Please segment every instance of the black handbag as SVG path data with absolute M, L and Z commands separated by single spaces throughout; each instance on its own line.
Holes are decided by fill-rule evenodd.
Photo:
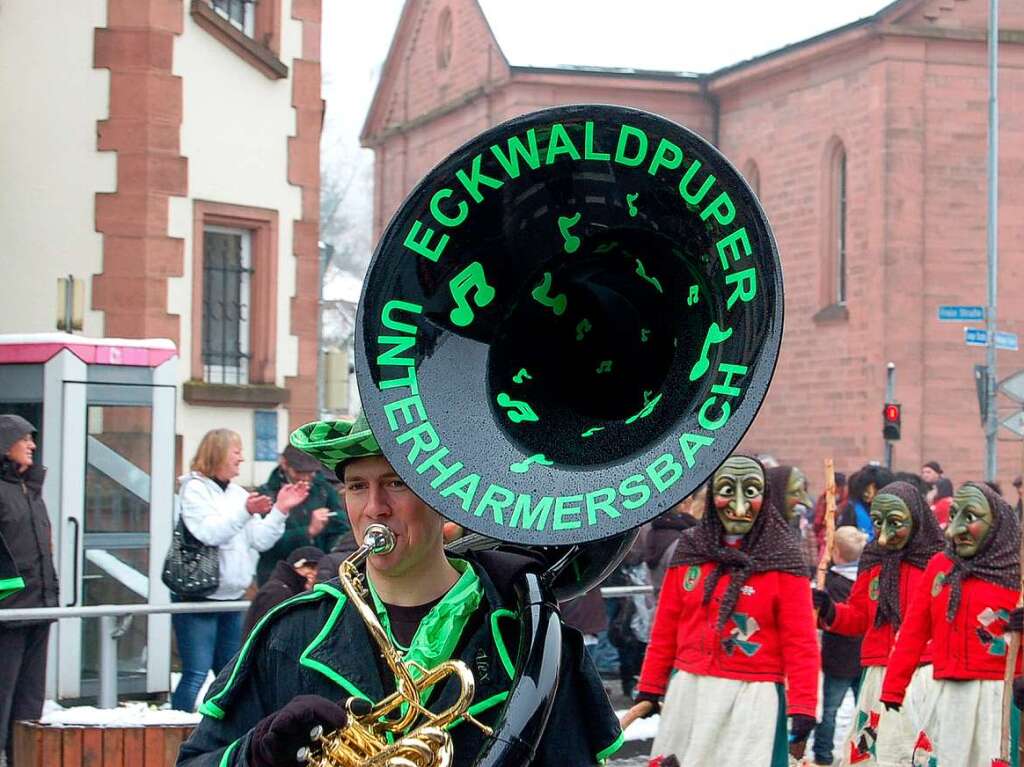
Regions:
M 172 593 L 185 600 L 203 598 L 214 592 L 219 587 L 219 562 L 218 547 L 204 544 L 192 534 L 179 516 L 162 572 L 162 581 Z

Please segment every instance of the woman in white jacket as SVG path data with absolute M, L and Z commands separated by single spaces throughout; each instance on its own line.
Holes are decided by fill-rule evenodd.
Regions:
M 273 506 L 266 496 L 248 492 L 232 481 L 238 474 L 243 457 L 240 435 L 230 430 L 217 428 L 204 436 L 191 463 L 191 472 L 180 479 L 181 517 L 189 532 L 204 544 L 218 547 L 219 587 L 203 601 L 236 600 L 241 598 L 252 581 L 259 554 L 273 546 L 284 532 L 286 519 L 290 510 L 305 500 L 309 489 L 302 483 L 282 487 Z M 182 676 L 171 698 L 172 709 L 194 711 L 197 695 L 211 669 L 216 675 L 237 651 L 240 644 L 243 612 L 182 613 L 171 616 L 182 665 Z M 182 601 L 173 595 L 171 601 Z

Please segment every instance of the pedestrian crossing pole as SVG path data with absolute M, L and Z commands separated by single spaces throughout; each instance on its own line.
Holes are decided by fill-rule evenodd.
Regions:
M 988 182 L 987 265 L 987 346 L 986 350 L 987 372 L 986 388 L 987 400 L 985 433 L 986 437 L 986 452 L 985 475 L 987 480 L 995 482 L 997 471 L 997 435 L 999 426 L 996 399 L 996 355 L 995 338 L 997 326 L 998 246 L 998 14 L 998 0 L 990 0 L 988 44 L 989 66 L 988 137 L 987 178 Z

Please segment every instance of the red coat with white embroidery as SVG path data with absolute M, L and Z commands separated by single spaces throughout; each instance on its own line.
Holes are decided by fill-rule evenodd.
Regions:
M 776 571 L 752 574 L 742 588 L 734 612 L 720 632 L 716 628 L 719 605 L 732 576 L 726 575 L 720 579 L 708 604 L 702 604 L 705 580 L 715 567 L 714 563 L 670 567 L 666 574 L 638 686 L 639 691 L 664 696 L 672 668 L 694 674 L 757 682 L 786 682 L 788 714 L 816 715 L 820 661 L 809 583 L 806 578 Z
M 882 688 L 881 701 L 902 703 L 907 685 L 930 639 L 935 680 L 999 680 L 1003 678 L 1008 643 L 1005 634 L 1010 611 L 1015 608 L 1018 596 L 1017 591 L 973 577 L 965 577 L 961 585 L 961 598 L 958 610 L 952 621 L 947 620 L 946 613 L 951 590 L 946 580 L 954 563 L 941 551 L 931 559 L 914 595 L 889 661 Z M 1021 672 L 1018 658 L 1017 673 Z
M 864 636 L 861 647 L 861 666 L 886 666 L 896 640 L 896 631 L 890 622 L 876 627 L 875 620 L 878 608 L 879 581 L 881 570 L 880 564 L 859 572 L 848 601 L 844 603 L 835 603 L 836 614 L 832 623 L 824 626 L 829 632 L 851 636 Z M 900 605 L 905 616 L 918 586 L 924 575 L 924 570 L 905 562 L 900 565 Z M 930 646 L 926 646 L 918 665 L 932 662 Z

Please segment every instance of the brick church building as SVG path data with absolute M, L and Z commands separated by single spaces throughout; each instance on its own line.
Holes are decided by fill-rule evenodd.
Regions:
M 689 127 L 715 144 L 744 174 L 761 199 L 777 237 L 785 278 L 786 312 L 783 346 L 770 393 L 742 447 L 806 467 L 815 491 L 820 490 L 822 459 L 831 455 L 845 472 L 884 456 L 881 414 L 889 360 L 896 364 L 896 396 L 903 405 L 902 440 L 895 445 L 894 468 L 917 471 L 924 461 L 937 458 L 955 482 L 983 476 L 985 442 L 974 383 L 974 366 L 985 362 L 985 349 L 965 346 L 963 324 L 937 321 L 938 305 L 986 303 L 987 0 L 896 0 L 872 16 L 778 50 L 705 74 L 583 68 L 536 68 L 509 61 L 478 0 L 406 0 L 363 131 L 362 142 L 375 151 L 375 234 L 379 235 L 412 186 L 450 151 L 491 125 L 523 113 L 555 105 L 586 102 L 621 104 L 656 112 Z M 1024 333 L 1016 287 L 1024 272 L 1024 4 L 1005 3 L 1000 15 L 1000 217 L 999 328 Z M 999 476 L 1013 501 L 1008 479 L 1021 470 L 1021 444 L 1012 432 L 1001 429 Z M 999 379 L 1024 367 L 1020 352 L 1000 351 Z M 1000 395 L 1001 414 L 1020 408 Z

